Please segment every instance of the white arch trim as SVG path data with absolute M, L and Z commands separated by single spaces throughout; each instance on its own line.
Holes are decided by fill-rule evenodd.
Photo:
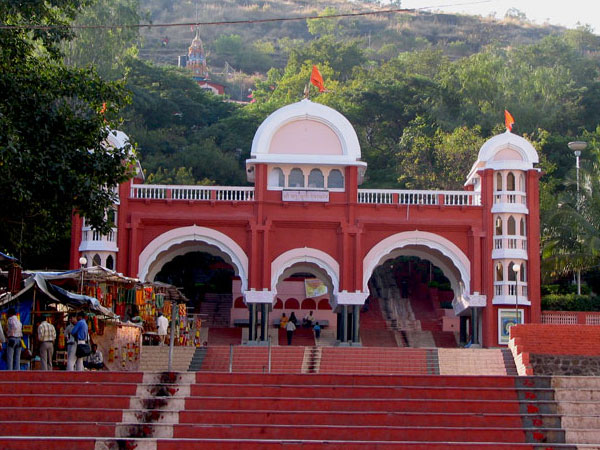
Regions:
M 158 258 L 168 254 L 170 249 L 176 245 L 188 242 L 202 242 L 216 247 L 229 256 L 236 269 L 237 275 L 240 277 L 242 285 L 242 291 L 247 290 L 248 261 L 248 257 L 240 246 L 232 239 L 228 236 L 216 230 L 204 227 L 192 226 L 176 228 L 160 235 L 150 242 L 139 255 L 139 266 L 138 278 L 145 280 L 149 273 L 152 265 Z
M 471 263 L 465 254 L 455 244 L 443 237 L 432 233 L 415 230 L 413 231 L 398 233 L 388 237 L 377 244 L 369 251 L 363 260 L 363 291 L 368 292 L 368 282 L 374 270 L 387 256 L 396 250 L 409 246 L 423 246 L 437 251 L 451 260 L 460 275 L 461 280 L 456 280 L 459 286 L 461 281 L 464 283 L 463 292 L 455 290 L 455 296 L 464 295 L 470 293 L 470 283 Z M 443 271 L 445 267 L 451 275 L 450 267 L 439 258 L 429 253 L 426 253 L 426 258 L 431 259 L 434 264 L 439 266 Z
M 276 292 L 276 287 L 279 279 L 287 269 L 298 263 L 311 263 L 319 267 L 325 271 L 329 277 L 333 286 L 333 292 L 329 294 L 335 296 L 339 291 L 339 263 L 332 257 L 328 254 L 318 249 L 304 247 L 290 250 L 280 255 L 271 262 L 271 291 Z

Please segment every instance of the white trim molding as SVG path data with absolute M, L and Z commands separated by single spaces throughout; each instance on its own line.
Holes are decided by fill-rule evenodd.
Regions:
M 150 242 L 139 255 L 139 265 L 138 278 L 145 281 L 152 281 L 161 268 L 176 255 L 187 253 L 194 250 L 203 251 L 197 244 L 204 244 L 214 247 L 220 251 L 216 254 L 225 254 L 234 267 L 236 275 L 240 277 L 243 291 L 247 290 L 248 257 L 240 246 L 228 236 L 214 229 L 194 225 L 174 229 L 160 235 Z
M 370 250 L 363 260 L 363 291 L 368 292 L 368 282 L 375 268 L 389 259 L 403 255 L 412 255 L 427 259 L 440 268 L 451 283 L 455 296 L 468 295 L 470 290 L 470 283 L 471 263 L 465 254 L 455 244 L 443 237 L 432 233 L 415 230 L 395 234 L 381 241 Z M 415 246 L 428 248 L 438 253 L 430 252 L 414 248 Z M 450 265 L 446 259 L 440 258 L 440 254 L 446 257 L 451 263 Z M 400 250 L 410 245 L 410 249 Z

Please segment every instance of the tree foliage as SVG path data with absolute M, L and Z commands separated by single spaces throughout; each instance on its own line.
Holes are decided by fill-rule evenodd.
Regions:
M 50 2 L 19 2 L 10 0 L 0 3 L 0 16 L 6 24 L 59 26 L 32 30 L 21 28 L 0 30 L 0 146 L 0 189 L 3 206 L 0 212 L 1 249 L 26 260 L 29 254 L 49 247 L 55 239 L 63 234 L 73 209 L 86 216 L 92 225 L 99 230 L 109 229 L 104 212 L 115 202 L 113 188 L 129 176 L 130 148 L 114 148 L 103 145 L 111 126 L 109 119 L 115 117 L 128 98 L 121 84 L 104 82 L 92 68 L 77 69 L 68 67 L 62 62 L 61 45 L 72 36 L 67 26 L 86 3 L 78 0 L 66 0 Z

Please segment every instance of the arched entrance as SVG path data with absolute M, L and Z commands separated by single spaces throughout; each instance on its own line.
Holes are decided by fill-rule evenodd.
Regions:
M 451 305 L 453 300 L 468 295 L 471 269 L 469 260 L 459 247 L 444 237 L 431 233 L 414 230 L 390 236 L 374 246 L 363 260 L 363 289 L 371 292 L 371 299 L 381 303 L 373 306 L 380 308 L 384 319 L 390 320 L 394 327 L 403 331 L 402 336 L 405 345 L 424 346 L 456 346 L 456 341 L 444 332 L 443 323 L 449 330 L 459 331 L 459 319 L 455 317 Z M 417 338 L 418 332 L 407 321 L 421 324 L 422 331 L 429 331 Z M 479 340 L 479 327 L 475 326 L 471 331 L 473 338 Z M 474 323 L 478 323 L 477 311 L 472 310 Z M 415 331 L 407 337 L 402 327 Z
M 245 293 L 245 299 L 250 311 L 250 329 L 249 340 L 266 340 L 268 336 L 269 311 L 273 311 L 273 321 L 279 320 L 284 312 L 289 316 L 293 312 L 297 317 L 300 324 L 305 314 L 312 310 L 317 318 L 332 316 L 331 306 L 334 302 L 339 290 L 339 263 L 328 254 L 320 250 L 312 248 L 299 248 L 284 252 L 271 262 L 271 285 L 267 296 L 260 292 L 251 291 Z M 260 332 L 256 331 L 260 310 Z
M 163 281 L 183 288 L 184 292 L 198 312 L 203 313 L 209 325 L 229 326 L 228 316 L 232 301 L 232 278 L 239 278 L 243 290 L 247 284 L 248 261 L 247 257 L 239 245 L 225 234 L 209 228 L 193 226 L 174 229 L 160 235 L 150 242 L 142 252 L 139 259 L 139 278 L 144 280 Z M 226 315 L 216 313 L 226 311 Z

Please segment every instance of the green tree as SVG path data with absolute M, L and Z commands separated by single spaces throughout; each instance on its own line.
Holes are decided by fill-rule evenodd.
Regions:
M 75 38 L 64 44 L 65 57 L 68 64 L 78 67 L 92 65 L 103 78 L 110 79 L 118 79 L 124 75 L 125 63 L 128 56 L 137 55 L 137 43 L 139 36 L 138 27 L 114 27 L 108 30 L 97 28 L 77 28 Z M 136 25 L 140 23 L 139 0 L 95 0 L 91 5 L 80 12 L 74 22 L 75 25 L 93 26 L 117 24 L 122 25 Z
M 0 188 L 3 205 L 0 212 L 0 234 L 3 238 L 2 249 L 21 257 L 25 262 L 35 253 L 47 248 L 68 229 L 72 210 L 78 211 L 99 231 L 109 230 L 105 213 L 115 200 L 114 188 L 129 176 L 132 153 L 128 147 L 118 148 L 107 147 L 104 143 L 116 115 L 128 98 L 121 84 L 104 82 L 92 68 L 76 69 L 65 66 L 60 49 L 64 41 L 72 37 L 68 25 L 86 3 L 79 0 L 62 0 L 51 2 L 23 2 L 9 1 L 0 3 L 0 16 L 7 25 L 37 25 L 49 27 L 35 30 L 20 28 L 0 30 L 0 144 Z

